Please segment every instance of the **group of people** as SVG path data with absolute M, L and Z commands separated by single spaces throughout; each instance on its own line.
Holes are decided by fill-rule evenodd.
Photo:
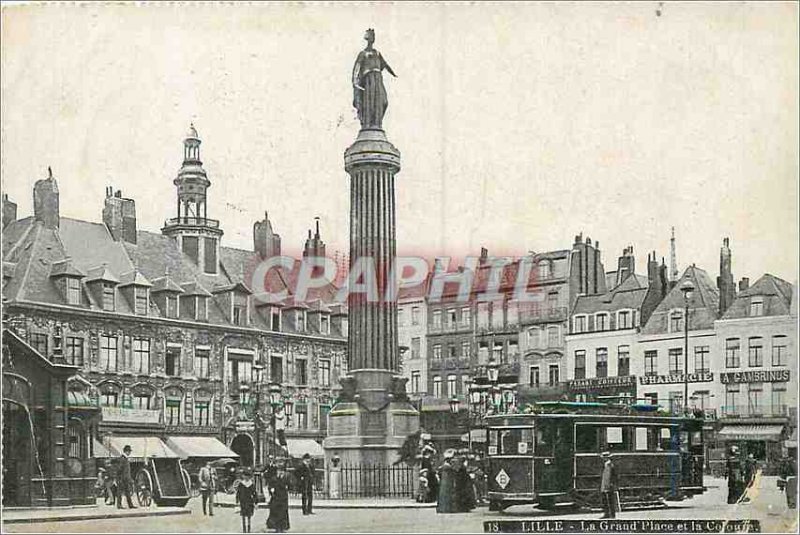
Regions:
M 123 495 L 126 499 L 127 504 L 130 509 L 138 508 L 133 503 L 132 498 L 132 494 L 134 483 L 131 472 L 130 461 L 130 457 L 132 450 L 131 445 L 125 445 L 121 456 L 112 462 L 107 463 L 105 467 L 98 468 L 98 477 L 95 486 L 102 494 L 105 505 L 115 505 L 119 509 L 123 508 L 122 501 Z
M 471 511 L 479 504 L 484 502 L 486 489 L 485 474 L 480 465 L 480 460 L 474 455 L 466 451 L 457 452 L 453 449 L 448 449 L 444 454 L 444 459 L 438 469 L 438 473 L 423 464 L 422 472 L 426 472 L 425 481 L 421 488 L 425 489 L 428 500 L 433 501 L 431 497 L 436 496 L 437 513 L 463 513 Z
M 758 469 L 758 464 L 752 453 L 743 457 L 738 446 L 732 445 L 729 450 L 729 454 L 726 460 L 725 478 L 727 479 L 728 487 L 727 504 L 745 503 L 749 501 L 749 497 L 747 497 L 747 489 L 752 485 Z

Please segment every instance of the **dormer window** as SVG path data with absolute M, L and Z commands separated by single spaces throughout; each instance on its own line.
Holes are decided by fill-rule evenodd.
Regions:
M 146 315 L 149 307 L 149 303 L 148 288 L 144 287 L 135 287 L 134 292 L 135 314 L 140 315 Z
M 670 332 L 683 332 L 683 312 L 679 310 L 674 311 L 670 312 L 669 319 L 670 328 Z
M 595 331 L 604 331 L 609 328 L 608 315 L 609 314 L 603 313 L 595 315 Z
M 248 324 L 248 296 L 245 294 L 233 292 L 232 297 L 232 309 L 231 318 L 234 325 L 244 326 Z
M 179 300 L 177 295 L 167 295 L 165 298 L 165 314 L 167 318 L 179 318 Z
M 66 292 L 67 304 L 72 305 L 81 305 L 82 303 L 81 295 L 82 295 L 80 279 L 76 278 L 68 277 L 65 278 L 66 282 Z
M 196 296 L 195 311 L 195 315 L 194 319 L 199 320 L 207 320 L 208 316 L 208 308 L 207 303 L 209 298 L 205 296 Z
M 573 333 L 578 334 L 586 332 L 586 328 L 587 318 L 585 315 L 577 315 L 579 316 L 574 316 L 573 321 Z
M 121 275 L 121 281 L 119 285 L 120 291 L 128 303 L 132 311 L 137 315 L 148 315 L 149 311 L 149 293 L 152 285 L 146 277 L 136 270 Z M 104 295 L 104 307 L 105 305 L 105 293 Z
M 551 270 L 550 261 L 544 260 L 538 263 L 538 278 L 541 280 L 550 278 L 551 274 Z
M 299 332 L 306 332 L 306 310 L 299 310 L 295 312 L 296 316 L 296 330 Z
M 114 283 L 103 283 L 102 288 L 102 306 L 103 310 L 108 311 L 115 311 L 115 294 L 116 289 Z
M 271 307 L 270 318 L 270 327 L 272 331 L 279 332 L 281 329 L 281 310 L 277 307 Z
M 628 310 L 623 310 L 618 312 L 617 317 L 617 329 L 628 329 L 633 327 L 633 315 L 632 311 Z
M 762 316 L 764 312 L 763 309 L 763 297 L 752 297 L 750 301 L 750 309 L 749 316 L 753 317 L 757 317 Z
M 320 333 L 326 335 L 330 334 L 330 317 L 326 314 L 320 314 Z

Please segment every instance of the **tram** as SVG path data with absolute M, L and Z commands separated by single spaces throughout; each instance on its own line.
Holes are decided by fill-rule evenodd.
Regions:
M 592 508 L 600 506 L 601 452 L 611 452 L 617 470 L 620 507 L 659 504 L 666 500 L 678 500 L 690 498 L 705 491 L 703 483 L 703 447 L 702 418 L 658 415 L 652 405 L 619 405 L 559 401 L 534 403 L 532 413 L 491 415 L 487 417 L 489 471 L 488 476 L 488 494 L 491 510 L 500 511 L 511 505 L 532 504 L 545 509 L 552 509 L 558 504 L 570 504 Z

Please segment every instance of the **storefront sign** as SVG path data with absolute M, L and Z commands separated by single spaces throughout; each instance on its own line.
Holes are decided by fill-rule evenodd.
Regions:
M 569 388 L 572 390 L 591 390 L 601 388 L 611 388 L 635 386 L 635 376 L 614 376 L 616 377 L 589 378 L 569 381 Z
M 147 424 L 159 424 L 160 410 L 155 410 L 137 409 L 117 407 L 102 407 L 102 421 L 107 422 Z
M 713 373 L 709 372 L 705 373 L 696 373 L 688 374 L 688 378 L 685 374 L 659 375 L 644 376 L 640 377 L 640 384 L 645 385 L 670 384 L 678 384 L 688 382 L 692 383 L 703 382 L 709 382 L 713 381 Z
M 720 374 L 720 379 L 723 384 L 734 383 L 769 382 L 786 382 L 790 381 L 790 370 L 786 369 L 780 369 L 780 370 L 758 371 L 728 372 Z

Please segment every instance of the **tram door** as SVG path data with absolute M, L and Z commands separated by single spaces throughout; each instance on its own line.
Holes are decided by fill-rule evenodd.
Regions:
M 572 421 L 565 419 L 537 419 L 535 426 L 534 463 L 534 487 L 537 494 L 555 494 L 568 492 L 572 486 L 573 476 L 573 463 L 574 449 L 572 427 Z

